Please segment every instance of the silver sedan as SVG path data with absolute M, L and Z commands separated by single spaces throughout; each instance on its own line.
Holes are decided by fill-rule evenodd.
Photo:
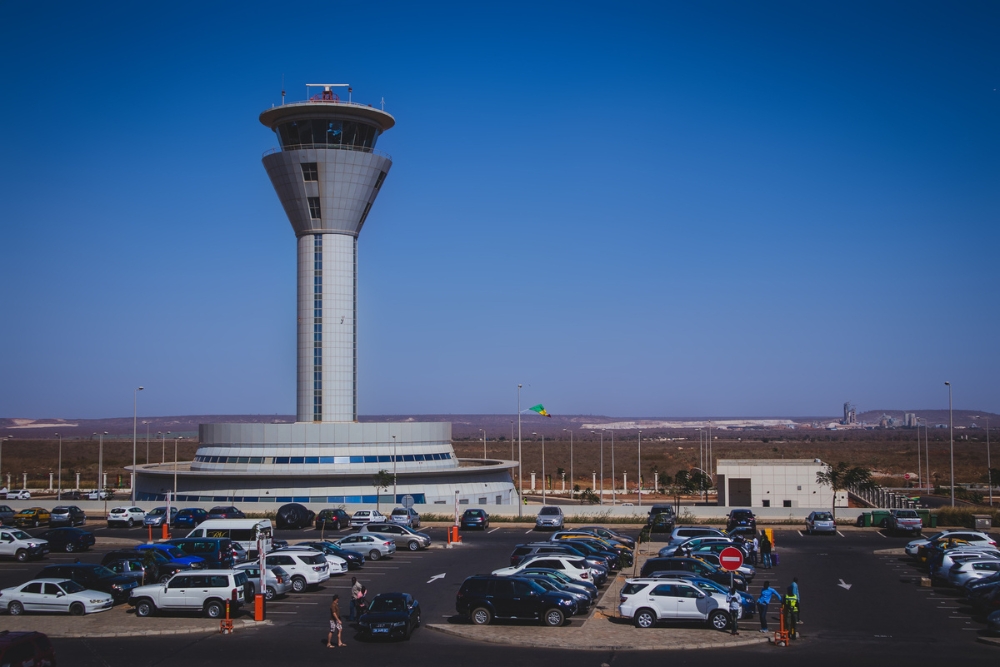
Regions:
M 0 593 L 0 602 L 11 616 L 22 615 L 26 611 L 56 613 L 68 613 L 74 615 L 80 615 L 110 610 L 113 604 L 112 596 L 104 592 L 86 589 L 75 581 L 58 578 L 43 578 L 30 581 L 19 586 L 3 589 Z
M 411 551 L 429 548 L 431 541 L 430 536 L 425 533 L 418 532 L 406 526 L 390 523 L 369 523 L 359 529 L 358 534 L 363 534 L 367 533 L 394 540 L 397 546 L 404 546 Z
M 373 561 L 392 554 L 396 552 L 396 546 L 393 540 L 371 534 L 362 533 L 358 533 L 344 538 L 333 543 L 341 548 L 350 551 L 362 554 Z
M 283 596 L 292 590 L 293 586 L 290 574 L 279 566 L 266 567 L 265 584 L 266 588 L 265 595 L 265 600 L 271 600 L 278 596 Z M 253 562 L 238 565 L 232 569 L 236 571 L 241 571 L 245 573 L 252 590 L 246 597 L 247 602 L 253 598 L 259 585 L 260 571 L 258 563 Z

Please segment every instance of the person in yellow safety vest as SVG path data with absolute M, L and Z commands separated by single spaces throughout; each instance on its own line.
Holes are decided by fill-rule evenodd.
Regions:
M 792 584 L 787 587 L 787 592 L 783 602 L 782 611 L 784 618 L 785 629 L 789 634 L 790 639 L 797 639 L 798 597 L 795 592 L 795 588 Z
M 528 501 L 527 497 L 523 497 L 523 503 L 524 505 L 528 505 Z

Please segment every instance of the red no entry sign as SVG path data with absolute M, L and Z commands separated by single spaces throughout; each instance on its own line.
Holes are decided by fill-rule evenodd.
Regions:
M 738 570 L 742 566 L 744 561 L 743 554 L 738 548 L 732 547 L 727 547 L 720 552 L 719 557 L 721 568 L 730 572 Z

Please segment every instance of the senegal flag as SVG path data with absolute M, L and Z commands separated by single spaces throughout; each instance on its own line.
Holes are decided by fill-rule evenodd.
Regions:
M 547 412 L 542 404 L 539 404 L 528 409 L 539 414 L 539 415 L 551 418 L 551 415 Z

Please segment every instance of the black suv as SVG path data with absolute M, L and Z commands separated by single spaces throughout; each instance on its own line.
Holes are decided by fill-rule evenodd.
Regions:
M 728 587 L 730 583 L 730 573 L 704 561 L 693 558 L 669 557 L 655 557 L 647 560 L 641 570 L 640 577 L 644 578 L 657 576 L 672 571 L 690 572 Z M 732 574 L 733 582 L 738 590 L 744 591 L 748 588 L 745 578 L 737 573 Z
M 647 519 L 647 525 L 651 527 L 655 527 L 655 532 L 672 532 L 674 528 L 676 516 L 673 505 L 667 504 L 654 504 L 649 511 Z
M 44 567 L 34 578 L 60 578 L 72 580 L 88 589 L 100 591 L 110 594 L 116 603 L 124 602 L 129 598 L 131 590 L 138 586 L 133 578 L 116 574 L 102 565 L 87 563 L 76 563 L 61 565 L 51 565 Z
M 729 532 L 736 528 L 749 528 L 751 531 L 756 532 L 756 518 L 751 509 L 732 509 L 727 518 L 726 531 Z
M 277 529 L 291 529 L 306 528 L 312 526 L 313 522 L 316 517 L 315 513 L 299 503 L 290 503 L 282 506 L 277 510 L 275 523 Z
M 208 512 L 207 519 L 239 519 L 246 518 L 244 513 L 234 506 L 214 506 Z
M 317 530 L 324 529 L 332 529 L 339 530 L 350 526 L 350 516 L 340 507 L 335 509 L 323 509 L 315 516 L 315 526 Z
M 456 609 L 459 614 L 470 618 L 474 624 L 481 625 L 489 624 L 493 619 L 537 619 L 547 626 L 562 626 L 566 618 L 576 613 L 577 605 L 574 599 L 567 594 L 547 590 L 530 579 L 516 576 L 476 575 L 466 579 L 456 597 Z

